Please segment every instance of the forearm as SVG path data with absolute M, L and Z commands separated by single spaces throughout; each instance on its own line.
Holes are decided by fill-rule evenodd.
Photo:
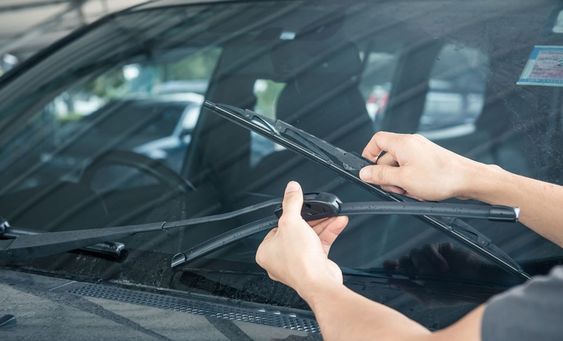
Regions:
M 340 285 L 317 288 L 313 289 L 311 294 L 305 298 L 311 307 L 321 328 L 322 335 L 325 340 L 426 340 L 431 334 L 427 329 L 398 312 L 381 304 L 372 301 L 355 293 L 344 286 Z
M 506 205 L 520 208 L 520 221 L 527 226 L 546 238 L 563 247 L 563 187 L 513 174 L 498 167 L 479 164 L 473 166 L 469 174 L 472 181 L 461 195 L 467 197 L 492 204 Z

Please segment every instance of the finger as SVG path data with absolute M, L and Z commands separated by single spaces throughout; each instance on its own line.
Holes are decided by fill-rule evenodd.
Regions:
M 408 197 L 421 202 L 425 201 L 425 200 L 421 198 L 411 194 L 407 192 L 406 191 L 404 195 L 406 195 Z
M 269 272 L 267 272 L 269 278 L 274 281 L 279 282 L 279 280 L 274 275 Z
M 389 153 L 385 153 L 384 155 L 380 156 L 377 160 L 377 165 L 383 165 L 396 166 L 400 165 L 398 163 L 393 156 Z
M 307 221 L 308 224 L 312 227 L 319 226 L 317 225 L 323 224 L 330 218 L 322 218 L 317 220 Z
M 395 186 L 381 186 L 385 191 L 402 195 L 403 195 L 407 192 L 405 190 L 399 187 Z
M 373 136 L 364 149 L 362 153 L 362 156 L 372 161 L 375 161 L 377 157 L 382 151 L 386 151 L 392 155 L 395 155 L 395 146 L 398 140 L 398 137 L 402 134 L 398 134 L 386 132 L 379 132 L 373 135 Z
M 326 220 L 314 226 L 312 226 L 313 229 L 317 235 L 320 235 L 333 220 L 337 218 L 329 218 L 331 219 L 326 219 Z
M 399 166 L 398 162 L 394 159 L 392 155 L 388 153 L 387 153 L 382 156 L 378 158 L 376 164 L 379 165 L 385 165 L 392 166 L 396 167 Z M 395 186 L 382 186 L 382 188 L 386 191 L 398 194 L 403 195 L 407 192 L 405 190 L 399 187 Z
M 319 234 L 319 238 L 326 254 L 328 254 L 332 245 L 347 225 L 348 223 L 348 217 L 344 216 L 340 216 L 331 221 L 325 229 Z
M 276 228 L 271 229 L 264 238 L 263 241 L 265 241 L 271 239 L 273 237 L 274 237 L 278 230 L 277 226 Z
M 255 262 L 262 268 L 266 270 L 267 254 L 266 256 L 267 250 L 267 245 L 266 238 L 258 247 L 255 256 Z
M 260 244 L 257 249 L 257 250 L 255 257 L 255 262 L 263 268 L 265 267 L 265 263 L 267 260 L 267 251 L 271 242 L 269 242 L 277 233 L 278 229 L 277 228 L 273 228 L 273 229 L 269 231 Z
M 301 216 L 301 212 L 303 204 L 303 196 L 301 188 L 299 184 L 294 181 L 290 181 L 287 186 L 285 192 L 282 204 L 283 209 L 283 213 L 280 219 L 280 227 L 287 225 L 282 222 L 284 222 L 302 219 Z M 293 224 L 287 224 L 289 225 L 295 225 Z
M 364 181 L 374 184 L 379 185 L 389 185 L 394 186 L 401 187 L 402 181 L 401 175 L 403 170 L 399 167 L 394 167 L 386 165 L 375 165 L 364 167 L 360 172 L 360 178 Z

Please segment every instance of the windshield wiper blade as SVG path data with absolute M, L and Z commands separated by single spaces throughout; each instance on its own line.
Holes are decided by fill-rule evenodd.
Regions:
M 275 120 L 247 109 L 243 109 L 228 105 L 222 104 L 217 104 L 210 101 L 206 100 L 203 105 L 214 112 L 238 125 L 260 134 L 273 141 L 289 149 L 299 153 L 318 163 L 330 168 L 349 180 L 366 185 L 359 177 L 359 172 L 363 167 L 374 164 L 368 160 L 356 154 L 345 151 L 319 138 L 293 126 L 281 120 Z M 381 189 L 379 186 L 369 185 L 372 192 L 376 192 L 381 197 L 395 201 L 401 201 L 398 197 Z
M 373 163 L 355 154 L 343 150 L 319 138 L 280 120 L 275 120 L 249 110 L 223 104 L 217 104 L 207 100 L 203 104 L 207 109 L 236 124 L 259 134 L 333 171 L 342 177 L 360 186 L 386 200 L 397 202 L 412 202 L 412 199 L 387 192 L 378 186 L 367 183 L 360 179 L 359 172 L 362 168 Z M 420 218 L 438 230 L 497 264 L 502 268 L 524 279 L 531 277 L 523 271 L 520 265 L 505 254 L 500 248 L 495 245 L 485 236 L 469 224 L 459 219 L 451 219 L 447 221 L 441 218 L 423 214 Z
M 304 203 L 301 214 L 304 219 L 308 221 L 343 215 L 386 215 L 391 214 L 425 216 L 431 216 L 450 217 L 454 219 L 464 218 L 485 219 L 508 222 L 516 222 L 520 211 L 516 208 L 494 205 L 454 204 L 447 203 L 409 202 L 402 203 L 381 201 L 342 203 L 335 195 L 327 193 L 313 193 L 304 195 Z M 269 230 L 277 225 L 277 220 L 283 212 L 279 205 L 272 216 L 236 228 L 213 237 L 199 244 L 184 252 L 176 254 L 171 261 L 171 267 L 177 267 L 250 236 Z M 519 266 L 512 258 L 497 247 L 485 236 L 470 225 L 460 221 L 460 225 L 463 229 L 455 230 L 455 233 L 462 234 L 494 252 L 495 256 L 512 265 L 519 268 Z M 530 278 L 521 268 L 518 274 L 523 278 Z

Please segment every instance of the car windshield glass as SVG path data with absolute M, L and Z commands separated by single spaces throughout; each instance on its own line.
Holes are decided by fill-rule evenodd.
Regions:
M 41 232 L 86 229 L 180 220 L 233 211 L 280 196 L 287 181 L 298 180 L 306 192 L 334 192 L 344 202 L 373 201 L 381 198 L 309 159 L 201 108 L 205 99 L 245 109 L 289 123 L 348 152 L 359 154 L 376 130 L 421 134 L 446 148 L 481 162 L 497 164 L 515 173 L 562 184 L 563 151 L 563 97 L 557 72 L 539 70 L 531 76 L 523 73 L 535 49 L 552 45 L 555 57 L 562 32 L 557 20 L 563 7 L 551 1 L 423 1 L 282 1 L 222 2 L 192 5 L 152 3 L 105 19 L 50 48 L 0 78 L 0 215 L 13 225 Z M 5 265 L 64 276 L 211 293 L 228 297 L 298 307 L 307 307 L 295 294 L 270 281 L 254 260 L 255 251 L 264 234 L 254 235 L 171 270 L 170 258 L 216 236 L 272 213 L 271 207 L 227 220 L 166 232 L 158 231 L 119 238 L 128 253 L 117 260 L 82 250 Z M 447 284 L 466 285 L 453 304 L 456 310 L 438 323 L 445 324 L 500 289 L 519 280 L 417 217 L 392 215 L 352 216 L 348 227 L 332 248 L 330 257 L 346 270 L 345 283 L 363 294 L 406 310 L 423 311 L 424 305 L 385 285 L 396 280 L 416 280 L 409 290 L 428 283 L 438 283 L 441 294 Z M 562 259 L 563 250 L 519 224 L 466 219 L 531 274 L 543 273 Z M 433 256 L 437 252 L 449 259 L 447 268 Z

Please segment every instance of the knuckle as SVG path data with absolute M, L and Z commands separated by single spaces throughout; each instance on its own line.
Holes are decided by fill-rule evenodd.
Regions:
M 292 196 L 291 198 L 291 193 L 285 193 L 283 197 L 283 200 L 282 205 L 286 205 L 285 206 L 290 204 L 292 200 L 291 201 Z
M 256 252 L 255 259 L 258 264 L 262 266 L 267 262 L 267 244 L 263 241 L 258 247 L 258 248 Z
M 255 256 L 255 260 L 258 265 L 262 266 L 263 264 L 263 257 L 259 250 Z
M 367 166 L 363 172 L 362 175 L 363 176 L 368 180 L 372 180 L 373 179 L 373 175 L 374 171 L 373 170 L 373 166 Z
M 380 183 L 384 183 L 386 181 L 387 177 L 387 173 L 386 169 L 382 167 L 378 171 L 374 172 L 374 177 L 376 181 Z
M 379 131 L 374 134 L 374 138 L 389 136 L 390 134 L 389 132 L 383 131 Z
M 291 222 L 291 217 L 289 217 L 287 213 L 284 213 L 280 218 L 278 222 L 278 224 L 281 228 L 282 227 L 289 225 Z
M 418 133 L 414 134 L 413 133 L 413 137 L 420 141 L 421 140 L 427 140 L 425 139 L 427 138 L 422 135 Z
M 416 133 L 412 135 L 409 135 L 407 138 L 407 142 L 412 145 L 412 144 L 416 144 L 420 143 L 420 140 Z
M 298 193 L 294 192 L 284 193 L 284 197 L 283 201 L 284 205 L 291 205 L 295 203 L 298 198 Z
M 268 267 L 267 257 L 262 253 L 257 253 L 255 259 L 256 263 L 261 267 L 265 269 Z
M 384 140 L 387 135 L 387 133 L 383 132 L 377 132 L 372 138 L 369 145 L 373 147 L 376 146 Z

